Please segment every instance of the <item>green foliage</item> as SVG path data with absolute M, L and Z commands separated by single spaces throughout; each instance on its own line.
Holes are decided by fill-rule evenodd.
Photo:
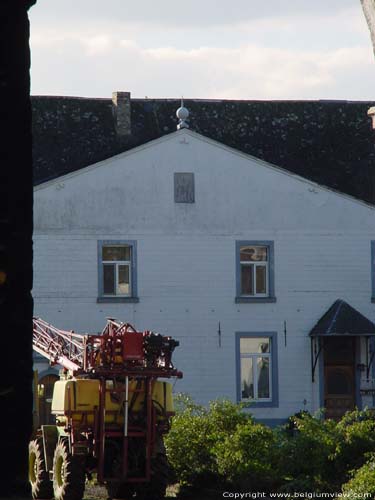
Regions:
M 375 459 L 373 458 L 366 463 L 360 468 L 357 470 L 352 472 L 352 478 L 345 484 L 343 486 L 342 490 L 348 500 L 358 500 L 358 498 L 375 498 Z
M 278 469 L 284 480 L 280 491 L 298 491 L 297 486 L 300 483 L 305 485 L 305 491 L 327 492 L 340 490 L 342 484 L 349 479 L 351 470 L 359 468 L 364 464 L 369 453 L 375 452 L 375 426 L 374 413 L 368 410 L 348 412 L 338 423 L 330 419 L 325 420 L 308 414 L 303 414 L 293 417 L 294 429 L 292 434 L 287 432 L 286 428 L 278 431 L 279 464 Z
M 290 495 L 293 499 L 293 493 L 298 492 L 329 492 L 329 489 L 327 489 L 327 485 L 319 483 L 319 480 L 315 477 L 306 475 L 295 478 L 284 478 L 281 485 L 278 489 L 278 493 L 284 493 Z
M 217 443 L 214 451 L 216 456 L 218 471 L 221 476 L 226 479 L 237 489 L 250 489 L 262 491 L 271 491 L 277 482 L 278 478 L 277 471 L 275 468 L 275 456 L 276 445 L 275 436 L 271 429 L 263 425 L 249 421 L 241 425 L 238 425 L 233 434 L 229 434 L 221 441 Z
M 169 460 L 181 485 L 204 487 L 229 485 L 239 491 L 275 491 L 290 493 L 298 491 L 321 492 L 336 492 L 350 479 L 345 488 L 366 484 L 366 478 L 375 467 L 375 414 L 369 410 L 349 412 L 338 422 L 301 412 L 289 419 L 289 425 L 273 429 L 256 422 L 250 414 L 243 411 L 243 405 L 224 400 L 213 401 L 208 407 L 197 405 L 188 395 L 180 395 L 176 400 L 177 411 L 170 431 L 165 440 Z M 374 460 L 365 464 L 373 452 Z M 359 470 L 355 476 L 350 475 L 352 470 Z
M 336 476 L 343 482 L 348 481 L 351 470 L 360 468 L 366 461 L 366 459 L 370 453 L 375 452 L 375 427 L 374 412 L 367 410 L 360 411 L 356 410 L 345 415 L 337 425 L 337 432 L 338 438 L 336 447 L 335 458 Z
M 335 421 L 329 420 L 323 420 L 306 412 L 293 418 L 295 428 L 291 434 L 287 428 L 277 430 L 278 456 L 278 470 L 284 482 L 283 491 L 296 490 L 296 484 L 303 484 L 310 489 L 306 491 L 328 492 L 333 490 L 331 483 L 334 476 L 334 458 L 337 438 Z
M 338 423 L 338 428 L 343 428 L 349 425 L 359 422 L 370 420 L 370 421 L 375 419 L 375 410 L 366 408 L 364 410 L 360 410 L 356 409 L 350 412 L 348 412 L 342 417 Z
M 172 427 L 165 439 L 165 443 L 169 461 L 174 469 L 177 476 L 182 484 L 189 484 L 196 485 L 209 482 L 213 477 L 216 482 L 219 475 L 215 453 L 215 446 L 228 435 L 234 432 L 237 426 L 251 420 L 250 416 L 242 412 L 242 407 L 225 400 L 219 400 L 212 402 L 208 408 L 195 404 L 188 395 L 181 395 L 176 398 L 176 414 L 173 420 Z

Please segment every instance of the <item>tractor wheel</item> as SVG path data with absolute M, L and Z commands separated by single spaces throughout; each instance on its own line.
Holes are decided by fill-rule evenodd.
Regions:
M 52 481 L 50 481 L 48 471 L 46 470 L 42 438 L 38 438 L 29 442 L 29 480 L 31 485 L 32 495 L 32 499 L 51 499 L 53 496 L 53 492 Z
M 55 500 L 82 500 L 85 487 L 85 473 L 83 465 L 77 458 L 71 455 L 68 448 L 68 444 L 64 441 L 59 441 L 55 449 L 53 464 L 53 490 Z

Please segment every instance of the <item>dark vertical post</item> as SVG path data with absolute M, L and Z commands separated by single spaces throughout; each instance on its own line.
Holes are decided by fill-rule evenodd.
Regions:
M 0 420 L 1 438 L 0 497 L 29 496 L 27 457 L 28 443 L 32 429 L 32 315 L 33 307 L 31 294 L 32 280 L 32 148 L 31 131 L 29 25 L 27 10 L 37 0 L 1 0 L 0 5 Z

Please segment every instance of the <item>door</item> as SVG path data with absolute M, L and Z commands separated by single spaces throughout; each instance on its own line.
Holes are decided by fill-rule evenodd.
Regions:
M 334 338 L 324 339 L 324 404 L 326 411 L 326 418 L 340 419 L 346 412 L 355 409 L 355 339 L 352 337 L 347 338 L 339 337 Z

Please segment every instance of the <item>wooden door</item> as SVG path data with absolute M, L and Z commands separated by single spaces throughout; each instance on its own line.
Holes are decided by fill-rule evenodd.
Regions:
M 348 338 L 337 337 L 337 338 L 325 339 L 324 354 L 324 404 L 326 411 L 326 418 L 340 419 L 347 411 L 352 411 L 355 407 L 355 342 L 352 337 Z

